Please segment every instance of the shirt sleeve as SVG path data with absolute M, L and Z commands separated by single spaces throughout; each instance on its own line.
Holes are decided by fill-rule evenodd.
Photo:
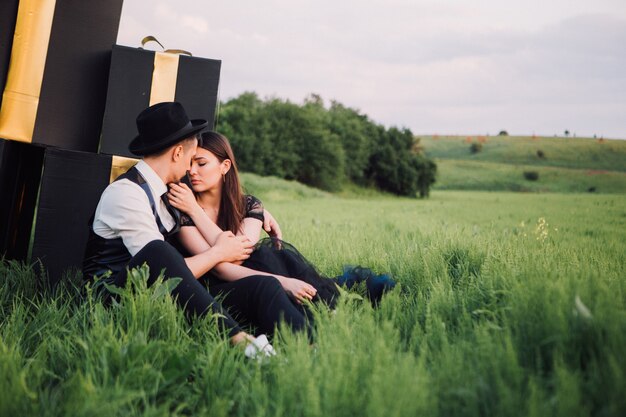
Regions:
M 102 225 L 111 230 L 115 236 L 122 238 L 124 244 L 132 257 L 146 245 L 153 240 L 164 240 L 163 236 L 159 231 L 148 197 L 140 187 L 129 181 L 120 180 L 113 183 L 106 189 L 102 196 L 96 217 Z

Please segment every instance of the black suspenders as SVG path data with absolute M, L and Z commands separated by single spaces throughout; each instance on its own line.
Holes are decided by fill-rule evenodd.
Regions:
M 119 176 L 115 181 L 123 179 L 127 179 L 141 187 L 148 197 L 153 214 L 156 220 L 159 231 L 164 237 L 175 233 L 180 229 L 179 217 L 170 211 L 170 206 L 168 210 L 173 217 L 176 223 L 173 229 L 168 232 L 165 228 L 158 214 L 154 198 L 150 188 L 145 179 L 135 167 L 133 167 L 125 173 Z

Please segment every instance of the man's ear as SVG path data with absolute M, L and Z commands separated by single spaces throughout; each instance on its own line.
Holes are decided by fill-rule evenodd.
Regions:
M 180 144 L 175 146 L 174 146 L 172 150 L 172 159 L 174 162 L 178 162 L 184 154 L 184 149 L 182 145 Z

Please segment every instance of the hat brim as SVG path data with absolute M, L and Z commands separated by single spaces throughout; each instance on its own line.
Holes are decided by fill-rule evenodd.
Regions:
M 164 138 L 162 138 L 157 142 L 146 144 L 143 142 L 141 135 L 136 136 L 130 143 L 128 147 L 129 151 L 135 155 L 139 156 L 143 156 L 159 152 L 177 143 L 190 136 L 203 130 L 208 126 L 208 121 L 201 119 L 195 119 L 190 121 L 192 125 L 184 127 L 184 128 Z

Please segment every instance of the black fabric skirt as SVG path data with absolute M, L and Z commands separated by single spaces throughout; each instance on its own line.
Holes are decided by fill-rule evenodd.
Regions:
M 320 275 L 314 266 L 292 245 L 279 239 L 271 238 L 266 238 L 259 241 L 249 259 L 244 262 L 243 266 L 259 271 L 280 275 L 301 280 L 313 286 L 317 291 L 316 297 L 314 297 L 313 302 L 323 302 L 331 308 L 334 308 L 340 293 L 336 285 L 336 281 L 330 278 Z

